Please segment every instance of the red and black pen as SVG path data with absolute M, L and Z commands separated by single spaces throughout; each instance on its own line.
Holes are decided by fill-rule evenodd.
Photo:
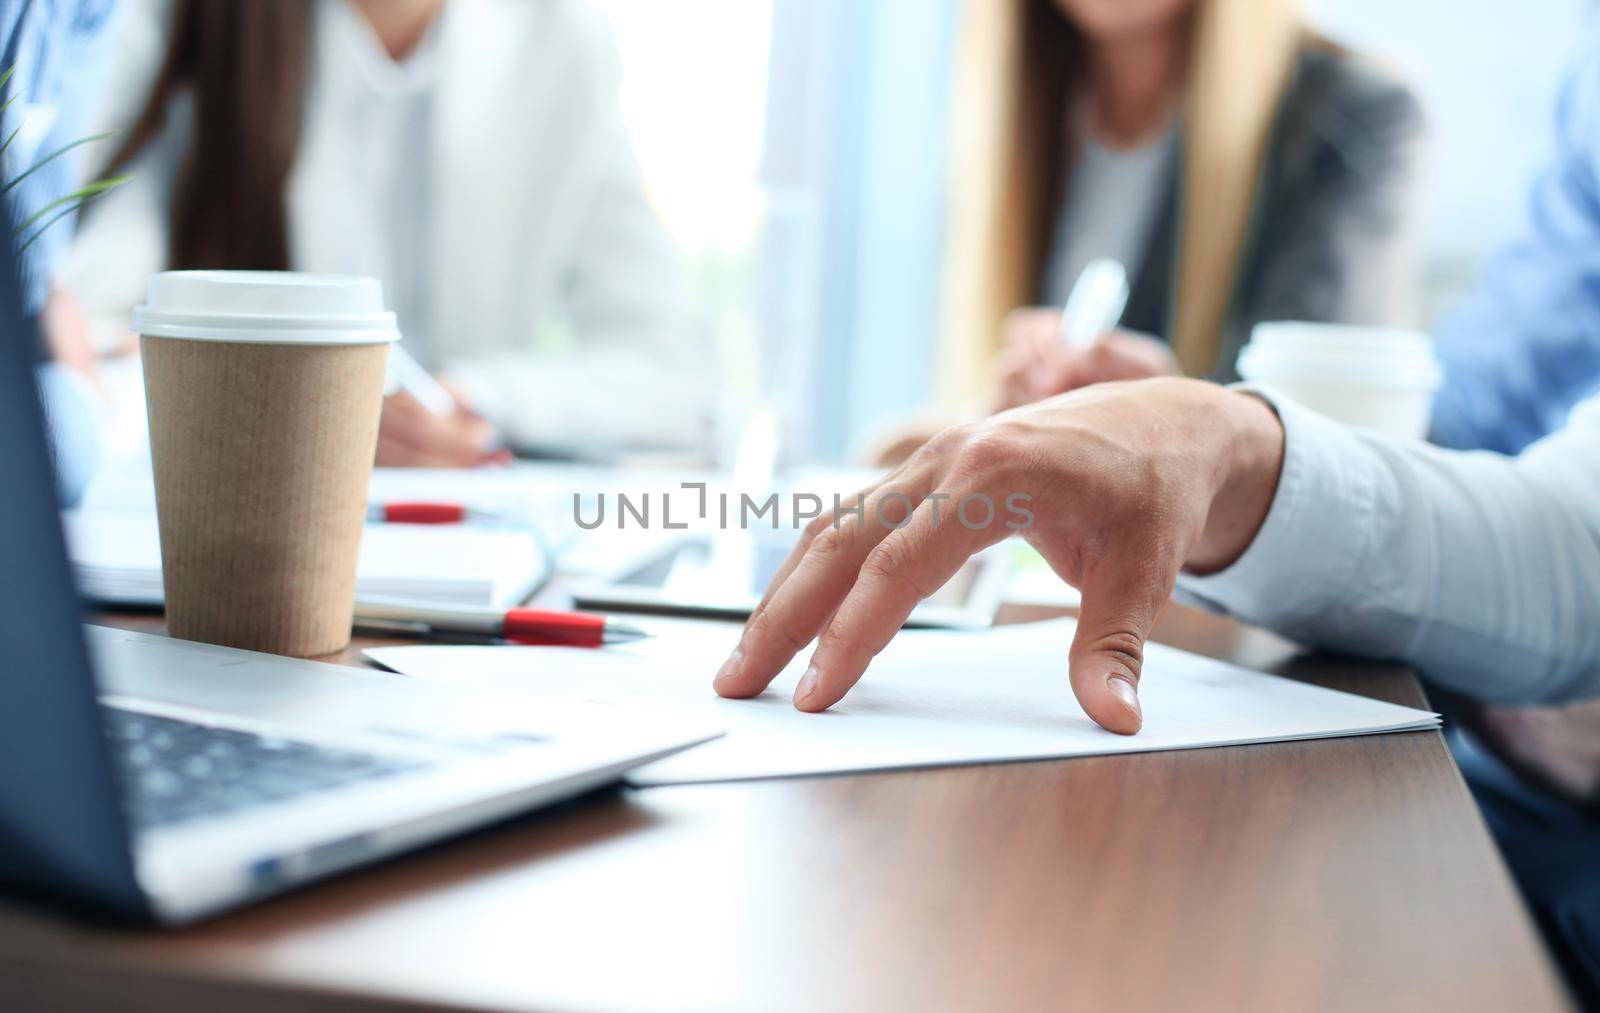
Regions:
M 370 503 L 367 508 L 367 522 L 373 523 L 426 524 L 430 525 L 463 523 L 475 520 L 500 520 L 498 516 L 484 511 L 476 510 L 461 503 L 418 501 L 398 501 L 385 503 Z
M 504 639 L 519 644 L 557 646 L 598 647 L 650 637 L 649 632 L 593 613 L 547 611 L 524 608 L 506 609 L 428 605 L 404 599 L 364 596 L 357 599 L 355 607 L 355 625 L 382 625 L 385 629 L 399 628 L 423 634 L 443 633 Z

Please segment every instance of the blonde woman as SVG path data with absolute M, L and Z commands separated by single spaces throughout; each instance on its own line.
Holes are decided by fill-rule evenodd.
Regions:
M 995 408 L 1006 408 L 1097 381 L 1175 373 L 1229 380 L 1239 348 L 1258 320 L 1287 319 L 1379 324 L 1405 319 L 1411 279 L 1411 240 L 1422 127 L 1421 107 L 1406 87 L 1371 63 L 1316 36 L 1303 26 L 1291 0 L 1017 0 L 974 15 L 989 20 L 968 36 L 991 52 L 967 54 L 955 183 L 969 195 L 954 210 L 946 379 L 969 388 L 1001 348 L 999 388 L 989 391 Z M 1058 312 L 1082 267 L 1096 257 L 1113 257 L 1127 266 L 1132 294 L 1120 330 L 1104 336 L 1091 352 L 1073 357 L 1060 342 Z

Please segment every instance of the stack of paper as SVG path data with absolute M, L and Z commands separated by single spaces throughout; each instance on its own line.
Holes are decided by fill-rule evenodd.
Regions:
M 462 526 L 390 525 L 368 525 L 363 534 L 357 576 L 357 594 L 406 598 L 453 604 L 507 606 L 519 603 L 547 578 L 550 565 L 535 536 L 522 531 Z M 154 514 L 75 511 L 62 515 L 69 552 L 81 593 L 90 600 L 119 605 L 159 605 L 163 598 L 158 527 Z
M 759 699 L 727 701 L 713 695 L 710 680 L 733 646 L 739 629 L 731 625 L 656 621 L 656 639 L 609 649 L 420 646 L 369 649 L 367 657 L 405 675 L 528 694 L 530 709 L 544 700 L 662 708 L 706 717 L 728 729 L 725 737 L 643 768 L 628 778 L 641 785 L 770 777 L 1205 747 L 1428 729 L 1439 724 L 1435 714 L 1266 675 L 1163 646 L 1149 645 L 1140 694 L 1146 724 L 1138 735 L 1120 736 L 1103 730 L 1087 718 L 1072 696 L 1067 676 L 1067 650 L 1074 632 L 1074 621 L 1064 620 L 971 632 L 903 631 L 875 660 L 863 680 L 840 704 L 820 715 L 794 711 L 789 697 L 810 656 L 804 651 Z

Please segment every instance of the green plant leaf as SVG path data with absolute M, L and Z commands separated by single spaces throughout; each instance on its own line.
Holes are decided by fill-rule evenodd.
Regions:
M 22 129 L 22 124 L 19 124 L 10 134 L 0 146 L 0 156 L 3 156 L 5 152 L 9 149 L 9 146 Z M 0 104 L 0 114 L 3 114 L 5 107 L 9 104 L 9 100 L 6 104 Z
M 33 173 L 57 158 L 73 149 L 85 144 L 115 136 L 116 131 L 107 131 L 82 138 L 66 145 L 47 155 L 14 179 L 7 182 L 0 189 L 0 195 L 10 191 Z
M 0 103 L 0 117 L 22 96 L 19 90 L 4 101 Z M 4 154 L 10 144 L 21 130 L 22 124 L 18 125 L 0 146 L 0 155 Z M 4 87 L 5 83 L 10 79 L 15 69 L 15 65 L 11 65 L 0 76 L 0 88 Z
M 19 236 L 31 226 L 50 212 L 76 201 L 82 203 L 127 182 L 131 177 L 128 173 L 119 176 L 101 180 L 91 183 L 45 205 L 15 228 L 13 236 Z M 52 224 L 62 216 L 51 219 Z
M 2 113 L 21 97 L 21 93 L 20 92 L 9 97 L 2 103 L 0 103 L 0 113 Z
M 28 248 L 43 235 L 57 222 L 85 206 L 93 198 L 86 198 L 66 207 L 61 209 L 42 226 L 18 248 L 15 255 L 19 260 Z

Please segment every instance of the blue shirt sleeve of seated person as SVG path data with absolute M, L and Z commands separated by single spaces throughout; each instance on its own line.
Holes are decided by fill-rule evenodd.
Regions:
M 1554 158 L 1534 183 L 1522 236 L 1493 256 L 1474 292 L 1436 331 L 1437 344 L 1446 378 L 1434 406 L 1432 439 L 1445 447 L 1494 450 L 1512 454 L 1561 427 L 1572 407 L 1600 388 L 1600 51 L 1597 47 L 1576 64 L 1564 84 L 1556 106 Z
M 78 171 L 76 152 L 49 157 L 83 136 L 83 124 L 101 83 L 109 24 L 116 9 L 115 0 L 0 0 L 0 70 L 10 69 L 3 97 L 10 100 L 0 120 L 0 129 L 9 140 L 0 168 L 6 184 L 0 219 L 13 234 L 21 224 L 43 213 L 32 226 L 9 238 L 15 247 L 27 246 L 21 258 L 6 257 L 0 270 L 16 273 L 6 283 L 19 283 L 21 307 L 32 317 L 43 307 L 51 278 L 70 240 L 74 223 L 71 213 L 59 218 L 49 208 L 70 191 Z M 87 381 L 68 368 L 46 361 L 37 368 L 37 381 L 48 424 L 62 504 L 75 505 L 100 461 L 105 415 Z M 37 341 L 31 330 L 25 340 Z
M 11 70 L 4 97 L 11 102 L 0 117 L 0 126 L 9 140 L 2 168 L 7 181 L 9 209 L 18 225 L 63 197 L 77 181 L 80 154 L 75 150 L 52 160 L 49 156 L 83 137 L 90 110 L 101 89 L 109 41 L 106 34 L 117 5 L 111 0 L 0 0 L 0 70 Z M 35 313 L 43 304 L 50 279 L 72 237 L 75 216 L 69 214 L 55 221 L 49 212 L 15 240 L 29 244 L 21 265 L 26 306 Z M 37 163 L 43 163 L 36 171 L 23 173 Z

